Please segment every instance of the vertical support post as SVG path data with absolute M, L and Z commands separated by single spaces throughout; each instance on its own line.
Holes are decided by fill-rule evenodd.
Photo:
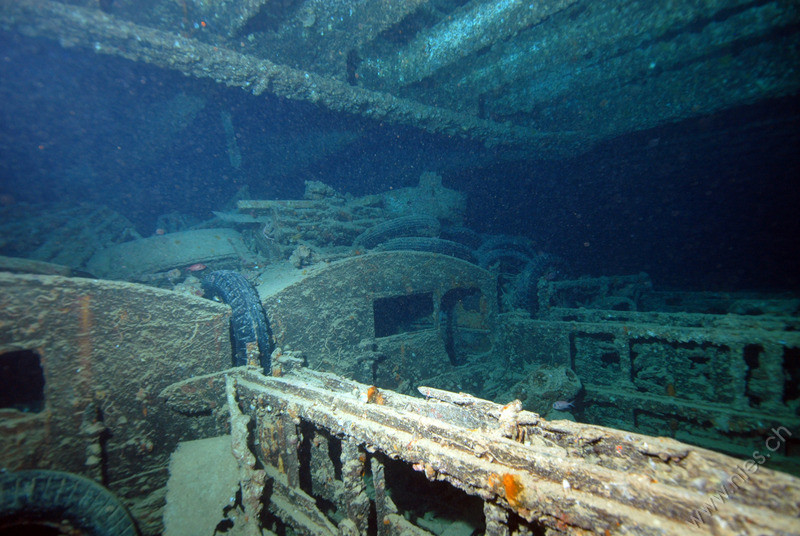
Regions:
M 386 484 L 384 470 L 384 466 L 376 457 L 371 457 L 371 467 L 375 500 L 378 536 L 390 536 L 392 529 L 392 525 L 386 522 L 389 515 L 397 512 L 396 507 L 386 493 Z
M 730 371 L 730 380 L 726 388 L 733 396 L 732 406 L 739 408 L 749 408 L 749 401 L 746 394 L 747 388 L 747 373 L 749 369 L 744 356 L 744 344 L 739 342 L 727 344 L 729 348 L 729 355 L 726 360 Z
M 279 450 L 279 458 L 282 463 L 283 469 L 287 477 L 287 484 L 293 488 L 300 488 L 298 444 L 299 440 L 297 430 L 294 420 L 288 415 L 283 415 L 277 419 Z
M 237 399 L 235 381 L 230 376 L 226 376 L 226 397 L 229 411 L 232 443 L 231 447 L 233 455 L 238 465 L 241 489 L 243 514 L 234 521 L 240 524 L 244 536 L 257 536 L 261 534 L 259 519 L 263 506 L 261 500 L 265 486 L 266 474 L 264 470 L 256 469 L 256 458 L 249 448 L 249 424 L 251 417 L 241 412 Z
M 364 474 L 366 462 L 366 453 L 359 447 L 359 443 L 351 438 L 343 438 L 340 458 L 342 467 L 342 477 L 344 488 L 343 501 L 347 516 L 356 526 L 360 534 L 366 534 L 368 529 L 370 504 L 364 480 Z
M 510 536 L 510 532 L 507 524 L 508 520 L 508 511 L 498 505 L 488 501 L 484 501 L 484 513 L 486 525 L 485 536 Z
M 786 347 L 778 342 L 769 341 L 765 341 L 762 345 L 764 351 L 760 354 L 759 365 L 760 389 L 753 389 L 761 398 L 761 407 L 780 409 L 784 406 L 784 399 L 786 379 L 784 375 L 784 354 Z M 751 378 L 751 383 L 756 383 L 752 377 Z

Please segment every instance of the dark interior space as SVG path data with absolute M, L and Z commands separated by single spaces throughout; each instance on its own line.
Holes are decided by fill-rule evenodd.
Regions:
M 491 232 L 508 232 L 510 220 L 544 250 L 562 256 L 573 276 L 648 273 L 657 287 L 712 290 L 796 290 L 800 285 L 800 257 L 796 237 L 800 235 L 800 220 L 796 215 L 800 197 L 795 178 L 800 175 L 800 110 L 797 98 L 785 98 L 624 136 L 595 147 L 590 153 L 564 162 L 523 162 L 467 172 L 460 181 L 469 185 L 472 224 Z M 484 179 L 506 177 L 504 181 Z
M 373 304 L 375 337 L 385 337 L 402 333 L 419 330 L 433 325 L 433 298 L 431 293 L 422 293 L 376 299 Z
M 15 409 L 24 412 L 38 413 L 44 409 L 44 390 L 45 382 L 44 375 L 41 365 L 40 356 L 33 350 L 20 350 L 7 352 L 0 354 L 0 408 Z
M 796 245 L 800 222 L 796 216 L 800 193 L 794 182 L 800 173 L 798 97 L 776 99 L 627 135 L 597 145 L 586 154 L 561 161 L 508 160 L 502 149 L 484 149 L 471 143 L 416 132 L 406 127 L 378 125 L 274 97 L 259 97 L 121 59 L 55 47 L 48 42 L 2 34 L 0 43 L 6 59 L 0 67 L 4 105 L 0 110 L 1 202 L 8 211 L 23 203 L 90 203 L 107 205 L 129 218 L 143 234 L 152 233 L 160 214 L 188 213 L 199 220 L 222 208 L 241 191 L 252 197 L 297 198 L 309 176 L 355 195 L 414 185 L 424 170 L 442 173 L 445 186 L 468 193 L 468 224 L 481 232 L 527 235 L 541 250 L 561 256 L 572 276 L 648 272 L 658 287 L 716 290 L 791 290 L 800 287 L 800 258 Z M 230 113 L 245 157 L 239 170 L 228 164 L 219 113 Z M 316 148 L 291 145 L 307 130 L 333 129 Z
M 442 482 L 429 481 L 423 472 L 416 471 L 408 464 L 398 460 L 383 459 L 388 493 L 400 511 L 411 520 L 419 524 L 422 517 L 426 517 L 431 526 L 435 526 L 436 522 L 443 523 L 450 521 L 463 520 L 469 523 L 478 534 L 485 530 L 485 522 L 481 500 L 477 497 L 469 495 Z
M 48 502 L 56 519 L 83 505 L 113 529 L 83 531 L 124 536 L 195 536 L 199 534 L 515 536 L 727 533 L 793 534 L 800 515 L 800 81 L 800 3 L 783 0 L 545 1 L 450 0 L 356 1 L 296 0 L 0 0 L 0 429 L 0 528 L 11 501 L 40 519 Z M 80 493 L 48 495 L 47 490 L 73 489 L 67 474 L 89 486 Z M 57 532 L 81 533 L 69 514 Z

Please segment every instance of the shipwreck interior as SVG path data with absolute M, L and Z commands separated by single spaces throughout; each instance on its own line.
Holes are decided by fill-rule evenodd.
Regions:
M 309 182 L 304 200 L 241 200 L 236 211 L 216 213 L 215 226 L 124 241 L 96 250 L 80 269 L 29 259 L 3 257 L 0 362 L 3 371 L 2 460 L 10 475 L 2 493 L 17 500 L 21 489 L 65 487 L 63 473 L 105 485 L 142 534 L 606 534 L 703 534 L 710 527 L 754 527 L 767 534 L 793 533 L 797 525 L 800 420 L 798 298 L 785 295 L 658 291 L 646 274 L 569 279 L 558 276 L 562 261 L 513 236 L 478 236 L 442 223 L 460 220 L 465 206 L 458 192 L 442 187 L 434 174 L 423 174 L 419 186 L 363 197 L 343 197 L 320 183 Z M 735 487 L 731 500 L 712 514 L 703 509 L 709 496 Z M 200 276 L 180 269 L 190 259 L 206 262 L 212 275 Z M 426 216 L 403 207 L 396 198 L 416 199 L 432 209 Z M 31 469 L 67 471 L 36 477 Z M 54 236 L 60 247 L 69 247 L 67 236 Z M 263 321 L 267 330 L 247 329 Z
M 229 201 L 199 180 L 186 187 L 218 202 L 205 220 L 164 213 L 150 236 L 115 208 L 83 202 L 36 211 L 0 200 L 0 535 L 28 524 L 46 526 L 45 513 L 62 515 L 57 534 L 431 536 L 800 534 L 800 297 L 788 292 L 723 292 L 661 289 L 646 272 L 587 277 L 525 236 L 476 231 L 466 225 L 478 201 L 444 181 L 441 172 L 501 161 L 557 161 L 587 154 L 610 140 L 685 121 L 708 122 L 703 136 L 725 138 L 728 152 L 749 151 L 746 137 L 757 129 L 792 153 L 798 110 L 740 122 L 719 120 L 719 113 L 797 98 L 800 6 L 791 0 L 643 2 L 436 0 L 375 1 L 331 0 L 0 0 L 0 37 L 27 50 L 54 47 L 175 73 L 211 87 L 234 87 L 266 102 L 344 118 L 337 129 L 305 127 L 265 132 L 258 152 L 246 143 L 231 112 L 181 90 L 159 105 L 135 136 L 148 140 L 137 152 L 115 138 L 111 158 L 147 175 L 199 119 L 219 130 L 228 183 L 237 183 L 257 152 L 262 183 L 293 178 L 305 190 L 290 198 L 260 198 L 243 185 Z M 437 169 L 409 164 L 414 182 L 367 193 L 347 193 L 314 178 L 314 169 L 351 152 L 388 125 L 459 147 L 430 157 Z M 105 176 L 99 160 L 63 174 Z M 645 152 L 674 142 L 650 137 L 631 150 Z
M 428 132 L 475 140 L 486 146 L 503 146 L 502 158 L 534 157 L 549 158 L 578 154 L 607 139 L 664 124 L 796 94 L 799 82 L 796 72 L 798 7 L 792 2 L 715 0 L 710 2 L 647 3 L 630 0 L 600 4 L 576 0 L 536 2 L 469 0 L 414 0 L 398 3 L 307 0 L 220 2 L 201 0 L 74 0 L 70 1 L 4 0 L 2 27 L 25 35 L 56 40 L 63 46 L 85 48 L 242 88 L 256 95 L 274 95 L 381 122 L 408 125 Z M 366 132 L 345 129 L 334 136 L 311 127 L 295 142 L 320 147 L 320 156 L 345 150 Z M 728 135 L 730 144 L 745 143 L 740 134 L 758 126 L 756 119 L 738 126 L 725 124 L 705 135 Z M 786 115 L 769 119 L 777 136 L 795 118 Z M 231 138 L 228 150 L 233 163 L 241 164 L 241 150 Z M 200 104 L 185 95 L 182 121 Z M 226 131 L 233 131 L 230 113 L 223 112 L 220 119 Z M 497 158 L 499 153 L 484 153 L 473 158 Z M 275 173 L 287 173 L 282 165 Z

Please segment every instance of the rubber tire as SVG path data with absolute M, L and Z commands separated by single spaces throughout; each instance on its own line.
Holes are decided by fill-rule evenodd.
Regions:
M 52 527 L 65 520 L 89 536 L 135 536 L 139 534 L 133 519 L 125 507 L 113 493 L 99 484 L 87 478 L 67 472 L 43 470 L 26 470 L 0 474 L 0 534 L 14 529 L 19 534 L 36 534 L 35 527 Z M 24 531 L 19 531 L 20 527 L 25 527 Z
M 202 284 L 207 298 L 217 298 L 231 307 L 233 313 L 230 322 L 234 366 L 243 366 L 247 364 L 247 343 L 257 342 L 260 353 L 260 360 L 262 368 L 266 373 L 269 369 L 270 353 L 269 330 L 265 314 L 257 292 L 249 282 L 238 272 L 227 270 L 219 270 L 211 273 L 203 280 Z

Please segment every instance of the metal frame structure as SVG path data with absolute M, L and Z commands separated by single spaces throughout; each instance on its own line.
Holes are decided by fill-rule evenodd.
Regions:
M 681 2 L 667 5 L 626 0 L 609 3 L 563 0 L 530 3 L 520 2 L 412 0 L 400 3 L 305 0 L 294 2 L 266 2 L 262 0 L 228 3 L 183 0 L 172 2 L 118 0 L 104 13 L 95 1 L 2 0 L 0 25 L 10 30 L 166 68 L 250 91 L 303 101 L 379 122 L 407 125 L 432 133 L 475 140 L 490 146 L 504 145 L 508 157 L 560 158 L 585 152 L 597 143 L 627 133 L 795 94 L 799 83 L 793 69 L 797 53 L 797 5 L 776 0 L 756 3 L 740 1 Z M 783 128 L 785 119 L 773 118 L 775 127 Z
M 289 526 L 297 535 L 431 534 L 396 505 L 387 466 L 401 461 L 401 471 L 422 473 L 429 482 L 443 483 L 463 493 L 460 500 L 467 504 L 471 495 L 481 501 L 487 535 L 538 534 L 547 529 L 559 534 L 707 534 L 709 530 L 722 534 L 796 534 L 800 491 L 795 478 L 768 471 L 725 456 L 665 438 L 655 438 L 566 421 L 548 421 L 520 409 L 519 401 L 503 406 L 468 395 L 421 387 L 424 398 L 411 397 L 296 366 L 298 360 L 275 354 L 272 364 L 285 375 L 268 377 L 252 369 L 234 369 L 165 390 L 168 405 L 201 413 L 213 401 L 225 399 L 230 407 L 234 454 L 240 464 L 243 515 L 239 517 L 256 535 L 267 517 L 274 527 Z M 728 486 L 731 492 L 708 516 L 702 510 L 710 493 Z
M 436 495 L 444 493 L 452 505 L 483 514 L 477 525 L 490 535 L 559 534 L 737 534 L 800 534 L 800 485 L 797 478 L 763 466 L 791 431 L 776 424 L 762 445 L 746 459 L 736 459 L 677 441 L 562 420 L 551 421 L 522 409 L 518 401 L 500 405 L 466 394 L 425 387 L 414 397 L 302 366 L 302 362 L 323 363 L 308 352 L 275 350 L 271 357 L 271 377 L 249 368 L 223 370 L 231 352 L 227 334 L 228 308 L 208 300 L 129 283 L 54 276 L 4 274 L 0 274 L 0 356 L 27 371 L 15 380 L 27 383 L 38 368 L 43 388 L 39 407 L 0 409 L 0 463 L 6 470 L 53 469 L 81 474 L 106 485 L 129 506 L 145 535 L 162 533 L 162 517 L 170 456 L 182 442 L 230 434 L 240 488 L 237 505 L 219 504 L 219 510 L 244 534 L 279 533 L 290 526 L 297 534 L 430 534 L 424 518 L 402 501 L 400 495 L 415 495 L 435 503 Z M 394 256 L 379 253 L 358 263 L 391 262 Z M 397 253 L 397 260 L 417 258 L 422 254 Z M 455 272 L 464 269 L 462 261 L 452 261 Z M 36 387 L 17 383 L 18 390 Z M 364 352 L 354 347 L 354 359 Z

